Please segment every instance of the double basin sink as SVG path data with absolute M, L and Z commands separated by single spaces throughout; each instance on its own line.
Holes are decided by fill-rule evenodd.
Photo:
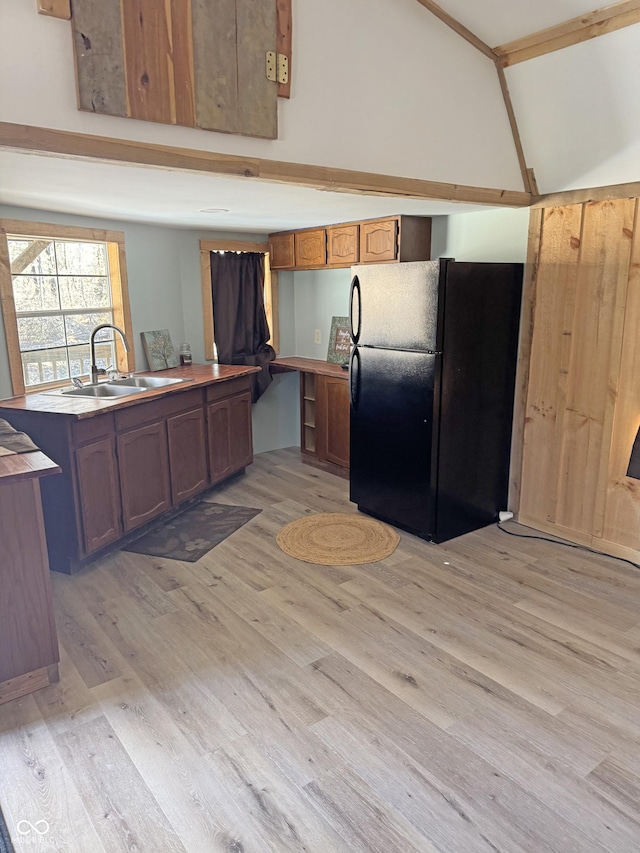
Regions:
M 190 379 L 158 377 L 135 376 L 128 378 L 108 381 L 95 385 L 87 385 L 80 388 L 75 388 L 61 392 L 64 396 L 72 396 L 94 398 L 105 398 L 122 397 L 139 394 L 148 391 L 184 383 Z

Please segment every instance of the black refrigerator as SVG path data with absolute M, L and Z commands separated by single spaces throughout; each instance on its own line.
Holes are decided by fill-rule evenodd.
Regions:
M 522 264 L 457 262 L 445 259 L 437 261 L 353 266 L 350 305 L 352 348 L 350 363 L 350 497 L 359 510 L 435 542 L 441 542 L 494 522 L 500 510 L 506 509 L 523 268 Z

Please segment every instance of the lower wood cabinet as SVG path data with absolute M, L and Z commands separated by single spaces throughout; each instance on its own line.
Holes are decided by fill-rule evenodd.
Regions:
M 252 462 L 253 457 L 251 423 L 251 397 L 249 392 L 208 404 L 207 412 L 210 480 L 212 485 L 226 478 L 232 473 L 245 467 Z
M 91 553 L 117 540 L 122 534 L 119 476 L 113 436 L 109 436 L 76 449 L 75 454 L 80 508 L 84 533 L 84 543 L 86 552 Z
M 205 433 L 205 414 L 203 408 L 200 407 L 167 419 L 167 431 L 172 502 L 176 505 L 192 497 L 204 489 L 208 483 L 206 438 Z
M 157 422 L 117 436 L 117 449 L 121 488 L 123 528 L 125 532 L 132 530 L 160 515 L 171 508 L 171 492 L 169 474 L 167 435 L 165 422 Z
M 350 417 L 349 384 L 347 374 L 337 376 L 301 371 L 300 375 L 301 391 L 301 447 L 303 458 L 310 462 L 329 463 L 342 469 L 348 469 L 350 462 Z
M 345 468 L 349 468 L 350 456 L 349 386 L 347 379 L 337 378 L 329 376 L 317 376 L 316 414 L 316 451 L 319 458 L 328 461 Z
M 40 483 L 38 479 L 13 479 L 0 472 L 0 705 L 58 680 L 57 665 L 59 658 L 56 630 L 52 607 L 48 559 L 41 503 Z M 51 465 L 52 471 L 60 470 Z
M 81 420 L 69 415 L 24 411 L 3 412 L 15 428 L 26 431 L 44 452 L 59 464 L 64 473 L 43 479 L 43 502 L 50 567 L 69 574 L 80 569 L 95 554 L 119 541 L 122 537 L 246 467 L 253 459 L 251 415 L 251 375 L 245 375 L 196 388 L 192 387 Z

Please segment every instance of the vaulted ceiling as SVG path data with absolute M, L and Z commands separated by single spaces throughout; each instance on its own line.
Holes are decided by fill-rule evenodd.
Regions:
M 8 22 L 4 61 L 0 54 L 0 105 L 0 120 L 22 128 L 20 144 L 0 141 L 0 202 L 54 210 L 206 228 L 266 231 L 401 212 L 435 214 L 477 209 L 459 202 L 525 204 L 523 189 L 543 194 L 618 184 L 633 185 L 629 194 L 640 194 L 640 86 L 640 0 L 627 0 L 597 11 L 592 0 L 397 0 L 331 0 L 318 5 L 294 0 L 294 96 L 280 108 L 282 132 L 274 143 L 206 133 L 77 112 L 73 101 L 67 21 L 36 20 L 33 0 L 0 0 L 0 18 Z M 32 128 L 57 128 L 71 137 L 78 134 L 126 139 L 216 152 L 211 170 L 186 171 L 169 160 L 163 171 L 118 164 L 87 150 L 85 159 L 39 143 Z M 247 158 L 248 173 L 265 181 L 242 180 L 243 171 L 216 172 L 215 159 L 231 154 Z M 355 175 L 382 176 L 379 189 L 363 180 Z M 397 93 L 395 98 L 376 102 L 376 91 Z M 211 215 L 199 213 L 201 208 L 231 208 Z M 265 167 L 278 159 L 278 175 Z M 387 50 L 379 51 L 387 33 Z

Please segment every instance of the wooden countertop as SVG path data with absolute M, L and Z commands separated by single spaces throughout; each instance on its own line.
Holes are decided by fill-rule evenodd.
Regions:
M 298 371 L 330 376 L 348 379 L 349 372 L 338 365 L 320 360 L 301 357 L 285 357 L 278 358 L 271 362 L 272 373 Z
M 260 367 L 211 364 L 194 364 L 190 366 L 172 368 L 161 371 L 136 373 L 137 376 L 145 376 L 176 378 L 188 380 L 179 384 L 151 390 L 125 397 L 97 398 L 62 395 L 59 389 L 0 400 L 0 411 L 26 411 L 70 416 L 76 419 L 85 419 L 111 411 L 137 405 L 172 394 L 251 374 L 259 371 Z
M 25 453 L 8 455 L 0 457 L 0 485 L 13 481 L 32 479 L 52 474 L 60 473 L 62 469 L 41 451 L 33 451 Z

